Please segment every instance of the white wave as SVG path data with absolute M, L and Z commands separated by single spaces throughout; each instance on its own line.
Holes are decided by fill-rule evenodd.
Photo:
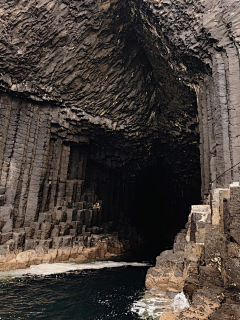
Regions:
M 153 290 L 146 290 L 144 297 L 139 300 L 134 302 L 131 308 L 132 312 L 137 314 L 142 319 L 147 319 L 148 317 L 152 317 L 152 319 L 158 319 L 166 311 L 180 312 L 182 310 L 190 306 L 183 292 L 180 293 L 175 296 L 174 299 L 165 298 L 163 292 L 157 292 Z
M 182 292 L 178 294 L 174 297 L 172 305 L 173 305 L 174 312 L 177 312 L 190 307 L 189 303 L 186 297 L 183 292 Z
M 94 262 L 77 264 L 79 263 L 58 263 L 33 265 L 28 268 L 24 269 L 19 269 L 8 271 L 0 272 L 0 279 L 9 278 L 20 277 L 28 275 L 35 276 L 45 276 L 55 274 L 59 274 L 74 271 L 90 270 L 108 268 L 114 268 L 126 266 L 140 267 L 149 266 L 149 264 L 145 263 L 129 262 L 125 262 L 103 261 L 98 261 Z

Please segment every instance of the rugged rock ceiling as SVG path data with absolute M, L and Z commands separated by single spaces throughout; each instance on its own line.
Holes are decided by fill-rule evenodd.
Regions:
M 202 1 L 146 1 L 130 1 L 132 19 L 138 27 L 136 29 L 154 70 L 158 69 L 154 62 L 158 53 L 159 59 L 165 59 L 175 75 L 179 75 L 179 80 L 188 84 L 195 89 L 198 101 L 198 111 L 200 135 L 200 153 L 202 189 L 202 198 L 209 193 L 209 182 L 214 181 L 222 173 L 238 163 L 240 159 L 239 148 L 239 85 L 239 6 L 237 1 Z M 237 166 L 217 180 L 214 186 L 225 187 L 232 181 L 238 181 L 239 177 Z
M 120 177 L 119 185 L 128 184 L 135 180 L 154 191 L 156 183 L 162 191 L 156 196 L 161 202 L 168 194 L 169 204 L 175 203 L 165 211 L 172 211 L 171 217 L 175 216 L 179 203 L 171 198 L 179 198 L 184 203 L 185 219 L 192 199 L 197 197 L 199 178 L 197 111 L 195 94 L 192 89 L 179 80 L 179 75 L 174 73 L 166 57 L 166 47 L 149 33 L 138 16 L 143 8 L 138 10 L 133 3 L 125 1 L 12 1 L 1 3 L 1 39 L 0 44 L 1 66 L 1 88 L 7 93 L 2 95 L 2 135 L 1 146 L 2 154 L 1 165 L 2 169 L 1 184 L 5 193 L 5 204 L 12 204 L 14 208 L 13 219 L 16 228 L 37 220 L 40 211 L 51 211 L 54 207 L 62 205 L 61 200 L 66 191 L 61 184 L 65 183 L 66 173 L 61 173 L 68 165 L 76 155 L 78 147 L 91 160 L 95 165 L 112 170 L 110 175 Z M 110 200 L 101 188 L 108 194 L 112 183 L 94 183 L 90 181 L 88 187 L 93 187 L 95 193 L 106 202 L 116 202 L 113 207 L 120 206 L 121 202 L 133 203 L 127 211 L 135 211 L 136 220 L 142 203 L 125 196 L 121 201 Z M 151 187 L 145 173 L 138 174 L 147 166 L 150 174 L 157 177 Z M 76 177 L 76 172 L 69 175 L 69 168 L 67 180 L 85 179 L 85 171 Z M 151 192 L 149 192 L 141 217 L 143 221 L 147 203 L 151 209 Z M 144 188 L 135 187 L 137 193 L 141 199 Z M 111 204 L 108 211 L 114 211 Z M 153 211 L 153 216 L 160 214 Z
M 117 135 L 119 147 L 125 146 L 128 162 L 141 153 L 141 160 L 151 154 L 151 146 L 154 139 L 158 137 L 161 130 L 163 143 L 168 140 L 175 144 L 175 139 L 184 140 L 188 133 L 194 132 L 196 121 L 196 107 L 194 95 L 174 76 L 166 61 L 160 59 L 158 48 L 153 49 L 157 58 L 153 65 L 149 61 L 144 50 L 135 33 L 135 24 L 130 19 L 130 13 L 129 3 L 121 1 L 13 1 L 2 5 L 1 16 L 2 27 L 1 38 L 1 64 L 2 84 L 8 91 L 23 95 L 33 100 L 60 106 L 60 113 L 57 120 L 64 131 L 64 119 L 68 122 L 67 127 L 87 123 L 94 128 L 93 132 L 81 133 L 81 136 L 100 136 L 96 127 L 104 128 L 104 136 L 110 132 L 112 142 Z M 191 143 L 197 143 L 197 137 L 190 137 Z

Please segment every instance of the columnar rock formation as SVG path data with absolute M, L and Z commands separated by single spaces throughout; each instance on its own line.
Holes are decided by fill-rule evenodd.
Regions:
M 215 180 L 220 175 L 240 161 L 239 146 L 239 114 L 240 110 L 239 105 L 240 101 L 239 90 L 240 84 L 239 61 L 239 3 L 233 0 L 229 1 L 173 1 L 165 0 L 161 1 L 145 0 L 137 2 L 130 0 L 131 16 L 137 26 L 136 30 L 150 62 L 160 81 L 165 78 L 166 70 L 172 70 L 174 74 L 178 76 L 178 80 L 185 83 L 194 88 L 198 101 L 198 110 L 200 137 L 200 157 L 201 165 L 202 197 L 209 194 L 209 183 Z M 237 166 L 219 179 L 212 186 L 227 187 L 231 181 L 238 181 L 239 174 Z M 162 70 L 163 60 L 167 66 Z
M 71 259 L 71 254 L 76 258 L 76 250 L 82 252 L 82 247 L 102 246 L 102 241 L 106 244 L 105 255 L 96 250 L 97 256 L 104 257 L 107 252 L 114 253 L 122 253 L 122 247 L 116 235 L 109 236 L 108 234 L 114 231 L 119 231 L 123 233 L 122 238 L 129 240 L 132 236 L 136 237 L 134 229 L 126 231 L 127 217 L 122 214 L 130 210 L 131 196 L 128 191 L 130 183 L 124 182 L 121 174 L 100 166 L 96 162 L 115 161 L 116 167 L 119 157 L 116 150 L 110 161 L 108 151 L 96 145 L 90 145 L 88 141 L 89 135 L 80 134 L 84 129 L 84 125 L 76 127 L 77 133 L 69 128 L 69 123 L 65 121 L 66 129 L 59 118 L 60 112 L 59 107 L 36 103 L 2 93 L 1 98 L 1 166 L 0 208 L 1 234 L 1 261 L 13 266 L 17 254 L 23 251 L 44 248 L 45 253 L 53 252 L 50 261 L 60 260 L 58 249 L 64 247 L 80 247 L 67 254 Z M 30 262 L 37 262 L 42 261 L 43 257 L 33 258 Z M 102 211 L 102 199 L 105 199 L 105 207 Z M 114 221 L 118 221 L 118 225 L 114 228 Z M 100 200 L 96 193 L 101 196 Z
M 140 207 L 134 201 L 134 181 L 141 181 L 140 171 L 160 161 L 163 173 L 165 166 L 170 169 L 171 180 L 166 190 L 175 189 L 174 193 L 179 200 L 189 206 L 193 194 L 198 190 L 199 172 L 196 98 L 193 90 L 177 80 L 171 71 L 161 84 L 153 68 L 135 32 L 135 26 L 130 17 L 131 7 L 127 1 L 114 0 L 104 1 L 62 1 L 1 1 L 0 17 L 2 28 L 0 45 L 1 67 L 1 139 L 0 143 L 1 197 L 0 215 L 1 249 L 1 261 L 14 263 L 16 257 L 23 251 L 33 250 L 33 257 L 43 247 L 46 254 L 55 249 L 54 254 L 72 256 L 59 251 L 65 248 L 99 246 L 106 241 L 110 252 L 120 252 L 123 245 L 128 245 L 128 240 L 139 241 L 136 231 L 131 225 L 131 215 L 137 219 L 138 213 L 133 210 Z M 173 217 L 180 204 L 167 195 Z M 122 243 L 118 244 L 117 235 L 107 236 L 117 231 Z M 176 188 L 176 182 L 181 183 L 181 188 Z M 180 215 L 181 223 L 186 219 Z M 72 252 L 76 257 L 76 248 Z
M 149 288 L 156 287 L 172 298 L 179 292 L 184 291 L 191 302 L 191 307 L 183 311 L 178 315 L 172 315 L 172 319 L 209 319 L 213 320 L 222 319 L 239 319 L 240 315 L 240 309 L 239 292 L 240 286 L 239 275 L 240 251 L 239 230 L 240 190 L 239 183 L 230 184 L 229 188 L 219 188 L 213 190 L 211 205 L 193 205 L 186 228 L 176 235 L 173 250 L 164 251 L 157 259 L 156 266 L 149 269 L 146 279 L 146 286 Z M 165 319 L 164 315 L 159 319 Z
M 229 183 L 240 180 L 237 165 L 240 159 L 239 121 L 240 117 L 239 22 L 240 5 L 234 0 L 191 1 L 158 0 L 84 0 L 80 1 L 62 0 L 0 1 L 1 34 L 0 39 L 1 96 L 0 159 L 0 201 L 1 261 L 11 265 L 29 260 L 34 263 L 81 257 L 80 259 L 121 252 L 123 245 L 138 238 L 136 230 L 130 224 L 138 219 L 148 219 L 143 213 L 153 202 L 153 193 L 145 192 L 136 184 L 146 182 L 148 174 L 159 177 L 159 186 L 164 190 L 159 207 L 164 207 L 170 221 L 177 221 L 173 229 L 179 228 L 186 217 L 187 209 L 191 202 L 201 201 L 198 195 L 201 166 L 202 198 L 207 206 L 207 213 L 195 207 L 189 222 L 187 239 L 183 231 L 177 237 L 174 259 L 183 252 L 191 255 L 186 265 L 192 265 L 192 274 L 204 276 L 205 269 L 199 273 L 199 260 L 211 266 L 211 260 L 220 257 L 226 261 L 230 251 L 220 246 L 220 240 L 227 241 L 227 247 L 238 246 L 238 206 L 229 214 L 217 215 L 219 199 L 215 199 L 215 193 L 209 198 L 211 188 L 228 188 Z M 224 266 L 223 279 L 228 279 L 225 284 L 231 285 L 232 277 Z M 230 231 L 220 230 L 225 223 L 230 225 Z M 197 289 L 189 280 L 189 291 Z M 155 211 L 152 217 L 164 213 Z M 221 254 L 211 258 L 212 252 Z M 200 131 L 200 158 L 198 149 Z M 138 215 L 144 202 L 143 212 Z M 181 219 L 172 219 L 178 214 Z M 212 235 L 214 246 L 210 245 Z M 202 242 L 205 250 L 202 256 Z
M 162 315 L 163 319 L 236 319 L 240 318 L 239 303 L 239 276 L 238 272 L 239 260 L 239 191 L 239 173 L 238 164 L 240 160 L 239 149 L 239 105 L 240 101 L 239 92 L 240 85 L 239 62 L 239 19 L 240 7 L 237 1 L 146 1 L 130 1 L 132 20 L 138 25 L 137 33 L 152 65 L 154 70 L 159 70 L 160 61 L 165 60 L 179 79 L 194 89 L 197 97 L 200 138 L 200 153 L 202 192 L 202 198 L 206 205 L 200 206 L 193 206 L 186 229 L 182 230 L 176 237 L 173 250 L 163 252 L 157 259 L 156 267 L 149 271 L 146 281 L 148 287 L 156 286 L 165 291 L 171 297 L 182 290 L 187 293 L 191 302 L 191 308 L 178 315 Z M 165 73 L 157 72 L 163 78 Z

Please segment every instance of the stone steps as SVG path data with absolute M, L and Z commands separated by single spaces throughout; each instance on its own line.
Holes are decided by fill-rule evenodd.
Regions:
M 201 320 L 210 319 L 214 320 L 219 319 L 238 319 L 237 314 L 239 315 L 240 311 L 234 299 L 230 302 L 224 302 L 226 292 L 224 288 L 229 287 L 239 291 L 240 287 L 240 273 L 239 269 L 240 261 L 240 188 L 239 183 L 231 183 L 228 188 L 221 188 L 213 189 L 210 199 L 212 203 L 201 205 L 193 205 L 186 225 L 186 229 L 181 230 L 177 235 L 174 242 L 173 250 L 164 251 L 157 259 L 156 266 L 149 269 L 146 279 L 146 284 L 148 288 L 156 286 L 167 293 L 172 292 L 175 294 L 183 290 L 191 301 L 191 307 L 176 315 L 174 319 L 182 319 L 186 320 L 195 319 Z M 165 319 L 163 315 L 160 319 Z

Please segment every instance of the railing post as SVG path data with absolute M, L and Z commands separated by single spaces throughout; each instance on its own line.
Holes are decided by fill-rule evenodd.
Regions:
M 240 184 L 240 166 L 238 166 L 239 179 L 239 186 Z

